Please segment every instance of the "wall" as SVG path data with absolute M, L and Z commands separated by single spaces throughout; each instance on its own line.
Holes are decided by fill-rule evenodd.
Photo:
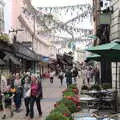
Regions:
M 3 1 L 4 0 L 0 0 L 0 32 L 4 32 L 4 5 L 5 5 Z
M 110 37 L 111 41 L 115 40 L 116 39 L 120 39 L 120 1 L 116 0 L 114 0 L 112 4 L 113 4 L 113 10 L 114 10 L 112 15 L 111 22 L 111 33 Z
M 110 40 L 112 41 L 116 40 L 120 40 L 120 0 L 112 0 L 113 9 L 113 13 L 111 19 L 111 29 Z M 120 111 L 120 62 L 118 63 L 117 64 L 117 83 L 118 97 L 118 104 L 117 102 L 118 106 L 117 104 L 118 108 L 118 111 Z M 115 90 L 116 86 L 116 63 L 112 63 L 112 86 Z

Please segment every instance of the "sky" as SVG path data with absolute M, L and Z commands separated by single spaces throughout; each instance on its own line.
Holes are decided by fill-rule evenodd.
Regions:
M 61 6 L 74 5 L 80 4 L 91 3 L 92 5 L 92 0 L 32 0 L 32 4 L 36 7 L 40 7 L 38 6 L 43 7 L 52 7 Z
M 92 5 L 92 0 L 32 0 L 32 4 L 36 7 L 55 7 L 68 6 L 77 5 L 84 4 L 88 4 L 88 3 Z M 80 28 L 89 28 L 87 29 L 91 28 L 92 30 L 92 23 L 89 22 L 91 21 L 85 21 L 84 19 L 84 23 L 80 24 Z M 71 16 L 59 16 L 61 17 L 60 20 L 63 20 L 61 21 L 65 22 L 65 20 L 69 20 Z M 85 48 L 84 47 L 86 46 L 82 44 L 81 47 Z M 67 36 L 69 35 L 64 35 Z M 61 34 L 60 36 L 62 36 Z M 80 44 L 79 45 L 80 47 Z

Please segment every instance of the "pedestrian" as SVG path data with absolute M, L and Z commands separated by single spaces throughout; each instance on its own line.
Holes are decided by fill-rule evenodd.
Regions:
M 40 101 L 42 98 L 42 86 L 40 80 L 39 81 L 35 75 L 32 75 L 31 78 L 31 92 L 30 105 L 30 118 L 33 118 L 34 116 L 34 104 L 36 101 L 37 109 L 40 117 L 42 114 Z
M 74 83 L 76 83 L 77 77 L 78 75 L 78 71 L 76 67 L 73 69 L 72 75 L 74 79 Z
M 81 83 L 85 85 L 86 83 L 86 73 L 87 71 L 85 67 L 83 67 L 81 71 L 82 71 L 81 75 L 82 73 L 82 79 L 83 83 Z
M 4 74 L 1 75 L 1 80 L 0 93 L 0 109 L 3 110 L 3 106 L 2 95 L 5 91 L 7 87 L 7 80 Z
M 55 73 L 56 72 L 52 71 L 50 73 L 50 83 L 53 83 Z
M 96 66 L 94 74 L 95 76 L 95 84 L 100 84 L 100 73 L 98 68 Z
M 86 72 L 87 84 L 90 85 L 91 75 L 91 69 L 88 67 Z
M 71 68 L 67 69 L 66 70 L 65 77 L 66 77 L 67 89 L 69 86 L 70 84 L 71 86 L 72 82 L 72 75 Z
M 16 108 L 16 112 L 20 112 L 21 102 L 22 94 L 23 90 L 22 89 L 22 85 L 19 73 L 16 73 L 16 77 L 14 81 L 14 86 L 16 90 L 16 93 L 14 97 L 14 100 Z
M 24 102 L 26 109 L 25 117 L 26 115 L 26 118 L 29 114 L 30 110 L 30 103 L 31 89 L 31 80 L 30 76 L 27 76 L 25 79 L 24 87 L 23 92 L 24 90 Z
M 10 86 L 7 86 L 6 90 L 4 91 L 2 96 L 3 108 L 3 114 L 2 119 L 6 119 L 6 117 L 8 109 L 9 109 L 10 115 L 12 118 L 13 116 L 13 110 L 12 105 L 14 94 L 14 92 L 12 92 Z M 6 112 L 6 110 L 7 110 L 7 111 Z
M 61 70 L 59 74 L 59 80 L 60 78 L 61 87 L 63 85 L 63 81 L 64 75 L 63 71 Z
M 0 89 L 0 111 L 3 110 L 2 99 L 2 94 Z

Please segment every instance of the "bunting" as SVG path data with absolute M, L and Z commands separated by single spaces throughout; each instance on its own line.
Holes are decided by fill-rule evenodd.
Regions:
M 86 42 L 87 45 L 90 40 L 90 38 L 88 41 L 88 35 L 89 37 L 92 33 L 92 29 L 86 29 L 79 27 L 78 28 L 79 23 L 84 22 L 85 19 L 87 19 L 91 20 L 92 16 L 92 6 L 89 4 L 81 4 L 79 5 L 70 6 L 52 7 L 39 7 L 38 10 L 39 11 L 37 15 L 35 17 L 32 12 L 25 8 L 23 8 L 23 13 L 27 16 L 29 15 L 32 20 L 36 19 L 36 21 L 38 24 L 37 28 L 38 34 L 39 35 L 41 34 L 46 36 L 46 35 L 52 38 L 52 42 L 57 43 L 61 42 L 62 45 L 64 42 L 64 45 L 71 41 L 72 39 L 72 43 L 68 43 L 74 46 L 73 43 L 78 42 Z M 66 37 L 61 37 L 60 33 L 61 34 L 64 33 L 66 32 L 71 36 L 70 38 Z M 68 16 L 70 17 L 66 20 L 64 20 L 60 19 L 65 17 L 63 16 Z M 59 35 L 57 36 L 55 35 L 59 33 Z M 75 49 L 75 47 L 72 48 Z

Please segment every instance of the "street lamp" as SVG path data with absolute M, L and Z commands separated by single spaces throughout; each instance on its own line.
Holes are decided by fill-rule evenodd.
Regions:
M 18 28 L 20 29 L 15 29 L 9 30 L 9 33 L 12 33 L 10 32 L 15 33 L 14 37 L 13 38 L 13 42 L 17 41 L 16 40 L 16 36 L 19 31 L 24 31 L 24 29 L 22 29 Z

